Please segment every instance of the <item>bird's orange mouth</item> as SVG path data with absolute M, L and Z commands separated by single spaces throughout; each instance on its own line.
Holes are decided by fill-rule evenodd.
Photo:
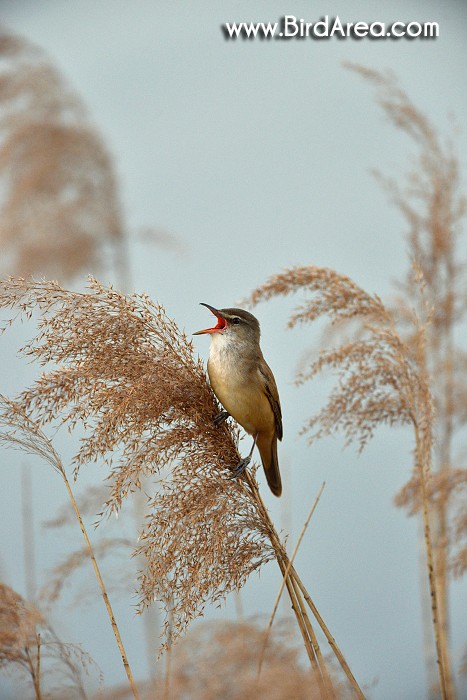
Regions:
M 217 325 L 215 327 L 209 328 L 193 333 L 193 335 L 206 334 L 210 334 L 222 331 L 227 327 L 227 322 L 217 309 L 207 304 L 201 303 L 202 305 L 207 307 L 218 319 Z

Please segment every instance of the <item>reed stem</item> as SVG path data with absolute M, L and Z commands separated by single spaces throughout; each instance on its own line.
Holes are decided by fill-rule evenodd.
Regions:
M 122 640 L 102 577 L 83 521 L 76 501 L 70 485 L 64 470 L 60 470 L 64 481 L 78 522 L 85 541 L 95 574 L 97 579 L 112 628 L 121 656 L 124 668 L 135 700 L 139 700 L 139 695 L 127 657 Z
M 343 655 L 318 611 L 285 551 L 260 494 L 255 481 L 247 469 L 243 478 L 255 498 L 259 510 L 268 528 L 268 535 L 275 552 L 278 563 L 284 578 L 289 581 L 286 585 L 299 626 L 303 637 L 304 629 L 307 634 L 307 640 L 305 644 L 310 661 L 309 645 L 314 650 L 314 646 L 310 634 L 311 624 L 306 613 L 305 607 L 300 605 L 302 595 L 326 637 L 328 642 L 357 697 L 361 700 L 366 700 L 364 695 L 350 669 Z M 330 697 L 326 685 L 332 688 L 332 683 L 326 668 L 324 660 L 320 655 L 321 663 L 318 667 L 323 675 L 323 686 L 322 694 L 325 698 Z M 290 563 L 290 572 L 286 575 L 286 570 Z M 301 592 L 300 598 L 296 593 Z M 312 667 L 315 671 L 315 666 L 313 662 Z M 318 664 L 318 657 L 315 663 Z

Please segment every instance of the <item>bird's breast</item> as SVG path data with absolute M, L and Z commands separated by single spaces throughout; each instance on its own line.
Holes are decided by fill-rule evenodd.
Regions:
M 223 406 L 229 413 L 248 433 L 253 435 L 262 432 L 271 432 L 274 428 L 274 416 L 268 399 L 259 378 L 259 373 L 255 363 L 234 348 L 221 341 L 212 343 L 208 365 L 208 372 L 212 388 L 217 397 Z

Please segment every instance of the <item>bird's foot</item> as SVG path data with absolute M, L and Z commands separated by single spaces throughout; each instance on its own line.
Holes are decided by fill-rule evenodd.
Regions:
M 213 419 L 214 425 L 218 426 L 222 424 L 230 415 L 227 411 L 224 410 L 217 414 Z
M 246 456 L 248 457 L 243 458 L 236 467 L 232 470 L 232 474 L 227 478 L 232 479 L 237 478 L 242 475 L 245 471 L 251 460 L 251 456 Z

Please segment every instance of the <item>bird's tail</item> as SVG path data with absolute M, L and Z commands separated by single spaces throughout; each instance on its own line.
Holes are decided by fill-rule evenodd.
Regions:
M 277 453 L 277 439 L 275 435 L 271 442 L 269 439 L 263 443 L 259 438 L 257 443 L 268 484 L 273 494 L 279 497 L 282 492 L 282 486 Z

